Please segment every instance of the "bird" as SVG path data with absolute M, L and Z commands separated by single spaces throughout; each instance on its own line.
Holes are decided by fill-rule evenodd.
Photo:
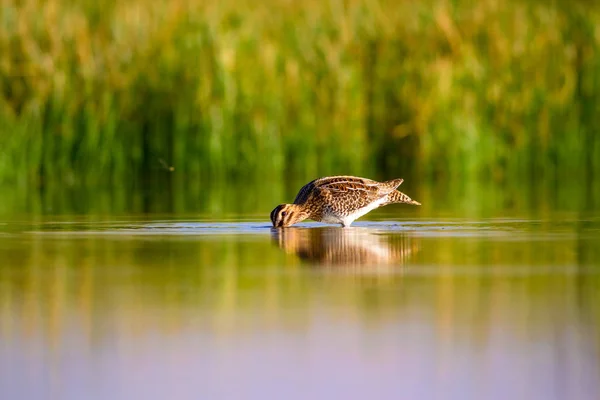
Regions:
M 380 182 L 365 178 L 350 176 L 331 176 L 313 180 L 302 187 L 296 197 L 293 204 L 281 204 L 274 208 L 270 216 L 274 228 L 288 227 L 308 218 L 317 221 L 334 224 L 339 224 L 343 227 L 349 227 L 353 221 L 376 208 L 395 203 L 403 203 L 415 205 L 421 205 L 420 203 L 411 199 L 408 195 L 396 190 L 404 180 L 400 178 L 382 182 Z

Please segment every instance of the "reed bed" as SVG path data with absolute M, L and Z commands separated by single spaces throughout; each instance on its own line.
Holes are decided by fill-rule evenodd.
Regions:
M 107 0 L 0 0 L 0 183 L 26 188 L 54 185 L 135 185 L 141 178 L 169 172 L 175 185 L 219 179 L 282 181 L 283 177 L 309 178 L 330 173 L 349 173 L 390 176 L 409 170 L 425 178 L 471 179 L 482 178 L 502 182 L 513 179 L 553 180 L 576 176 L 589 182 L 600 167 L 600 7 L 592 2 L 548 2 L 505 0 L 430 0 L 416 1 L 368 0 L 295 1 Z

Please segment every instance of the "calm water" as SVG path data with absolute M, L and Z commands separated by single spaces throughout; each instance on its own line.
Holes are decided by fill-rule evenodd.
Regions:
M 0 399 L 156 399 L 319 398 L 494 399 L 600 399 L 600 216 L 569 214 L 529 217 L 470 219 L 426 218 L 415 213 L 401 220 L 392 208 L 346 230 L 309 223 L 273 232 L 263 218 L 237 216 L 213 222 L 192 217 L 48 218 L 0 223 Z

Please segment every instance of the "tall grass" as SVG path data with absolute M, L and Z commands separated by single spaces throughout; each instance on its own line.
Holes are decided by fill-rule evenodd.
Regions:
M 176 185 L 222 178 L 278 181 L 285 176 L 313 177 L 330 173 L 355 173 L 394 177 L 398 171 L 414 170 L 422 176 L 469 179 L 484 177 L 500 182 L 512 178 L 552 179 L 570 175 L 591 178 L 600 166 L 600 7 L 592 2 L 546 2 L 507 0 L 434 0 L 412 1 L 374 0 L 289 1 L 113 0 L 1 0 L 0 25 L 0 182 L 24 187 L 85 184 L 130 185 L 141 177 L 172 170 Z

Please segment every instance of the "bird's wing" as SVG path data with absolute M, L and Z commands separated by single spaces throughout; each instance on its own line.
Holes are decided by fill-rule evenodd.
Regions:
M 322 196 L 326 203 L 336 211 L 345 214 L 359 209 L 365 207 L 389 193 L 388 191 L 382 189 L 378 182 L 361 178 L 347 177 L 332 177 L 320 182 L 316 182 L 316 190 L 320 196 Z
M 342 214 L 343 215 L 349 213 L 367 206 L 380 198 L 377 191 L 364 188 L 357 188 L 345 186 L 343 187 L 335 187 L 319 188 L 320 194 L 326 202 L 333 210 Z
M 332 176 L 330 177 L 326 177 L 313 180 L 301 188 L 294 201 L 294 204 L 301 204 L 305 202 L 313 195 L 320 194 L 321 190 L 344 191 L 344 188 L 348 186 L 371 186 L 375 187 L 379 183 L 368 179 L 349 176 Z
M 369 179 L 351 176 L 332 176 L 313 180 L 301 188 L 294 201 L 295 204 L 301 204 L 305 202 L 312 196 L 321 196 L 327 203 L 339 205 L 335 208 L 351 209 L 355 210 L 366 206 L 384 196 L 394 191 L 402 183 L 403 179 L 396 179 L 384 182 L 379 182 Z
M 329 177 L 318 179 L 314 181 L 315 186 L 323 188 L 342 188 L 346 186 L 356 188 L 365 188 L 371 190 L 377 190 L 377 193 L 381 196 L 392 192 L 398 188 L 403 181 L 401 178 L 383 182 L 379 182 L 369 179 L 351 176 L 332 176 L 334 177 Z

